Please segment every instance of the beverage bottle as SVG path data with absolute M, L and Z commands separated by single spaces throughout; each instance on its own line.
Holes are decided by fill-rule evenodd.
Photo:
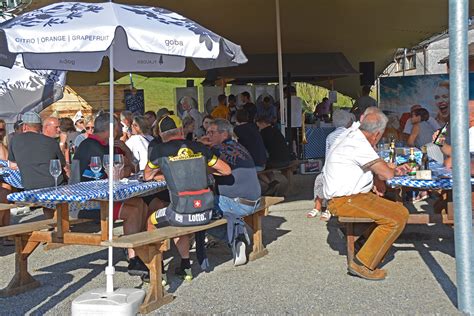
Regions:
M 415 157 L 414 153 L 414 149 L 412 146 L 410 149 L 410 153 L 409 157 L 408 162 L 410 168 L 408 174 L 410 176 L 415 176 L 418 166 Z
M 444 140 L 447 133 L 448 127 L 448 123 L 446 123 L 439 131 L 438 135 L 437 136 L 433 142 L 435 144 L 439 146 L 442 146 L 444 142 L 441 140 Z
M 421 171 L 422 170 L 429 170 L 429 159 L 427 153 L 427 148 L 426 146 L 422 146 L 421 151 L 422 149 Z
M 389 162 L 392 163 L 396 164 L 396 156 L 395 145 L 395 141 L 396 140 L 392 139 L 390 144 L 389 157 Z

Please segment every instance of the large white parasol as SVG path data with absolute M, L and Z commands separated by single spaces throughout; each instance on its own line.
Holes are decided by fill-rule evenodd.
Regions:
M 47 69 L 94 72 L 100 68 L 104 56 L 108 56 L 110 65 L 110 133 L 109 150 L 113 153 L 113 70 L 124 72 L 182 72 L 185 68 L 185 59 L 190 57 L 201 70 L 222 67 L 235 66 L 248 61 L 240 47 L 196 23 L 178 14 L 162 8 L 105 3 L 60 2 L 21 15 L 0 25 L 0 65 L 11 67 L 14 63 L 17 54 L 22 54 L 25 67 L 29 69 Z M 113 279 L 112 248 L 109 246 L 109 263 L 106 269 L 108 294 L 113 292 Z M 109 187 L 109 219 L 112 219 L 113 194 L 113 186 L 110 180 Z M 112 220 L 109 220 L 109 239 L 112 240 Z M 109 174 L 113 174 L 113 155 L 109 155 L 111 160 Z

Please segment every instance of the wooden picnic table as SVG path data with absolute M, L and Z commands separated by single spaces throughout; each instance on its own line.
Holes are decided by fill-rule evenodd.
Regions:
M 12 193 L 7 197 L 10 201 L 18 203 L 32 203 L 56 208 L 54 219 L 30 223 L 14 225 L 0 229 L 0 236 L 14 236 L 16 244 L 15 269 L 15 274 L 8 286 L 0 292 L 0 296 L 7 296 L 17 294 L 38 286 L 38 284 L 29 273 L 27 267 L 27 259 L 40 243 L 55 243 L 67 245 L 87 245 L 100 246 L 102 242 L 108 239 L 108 181 L 103 179 L 98 181 L 82 182 L 77 184 L 60 186 L 56 188 L 45 188 Z M 73 204 L 90 208 L 95 206 L 100 209 L 100 233 L 86 233 L 70 231 L 72 221 L 69 215 L 69 206 Z M 148 182 L 131 181 L 127 183 L 120 183 L 114 186 L 114 201 L 124 201 L 130 198 L 154 193 L 166 188 L 166 183 L 154 181 Z

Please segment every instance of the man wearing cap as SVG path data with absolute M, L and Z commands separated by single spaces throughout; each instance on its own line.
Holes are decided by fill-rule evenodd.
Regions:
M 17 120 L 14 124 L 14 131 L 8 134 L 8 144 L 12 143 L 11 142 L 11 140 L 15 135 L 20 134 L 23 132 L 22 129 L 22 124 L 23 124 L 22 120 Z
M 23 133 L 13 137 L 9 146 L 9 161 L 16 164 L 20 171 L 23 185 L 26 190 L 48 187 L 53 187 L 55 182 L 49 171 L 50 160 L 55 159 L 59 159 L 63 168 L 66 164 L 65 159 L 56 140 L 41 134 L 41 118 L 36 112 L 26 112 L 22 117 L 23 122 L 22 127 Z M 58 184 L 65 182 L 64 171 L 58 178 Z M 52 212 L 46 210 L 45 215 L 52 217 Z
M 149 221 L 149 228 L 168 226 L 187 226 L 204 225 L 210 222 L 214 203 L 214 197 L 208 183 L 207 167 L 209 167 L 216 176 L 230 175 L 230 167 L 211 152 L 207 147 L 200 143 L 185 139 L 181 120 L 175 115 L 167 115 L 158 122 L 159 133 L 164 142 L 153 147 L 149 155 L 149 161 L 144 172 L 144 180 L 166 180 L 169 192 L 170 203 L 168 207 L 158 210 L 151 215 Z M 177 275 L 192 277 L 190 269 L 189 252 L 189 236 L 184 236 L 174 240 L 182 259 L 181 264 L 176 271 Z
M 81 111 L 77 111 L 73 118 L 73 121 L 77 132 L 81 133 L 85 132 L 84 117 Z

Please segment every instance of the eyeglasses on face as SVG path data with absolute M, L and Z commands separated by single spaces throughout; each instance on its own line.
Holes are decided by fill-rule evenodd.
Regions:
M 215 130 L 208 130 L 206 133 L 206 135 L 211 136 L 217 133 L 219 133 L 219 131 Z

